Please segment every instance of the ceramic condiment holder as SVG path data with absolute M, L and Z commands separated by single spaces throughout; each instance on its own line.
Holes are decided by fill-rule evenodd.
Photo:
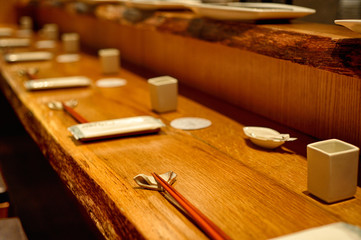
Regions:
M 160 113 L 165 112 L 171 111 L 175 111 L 177 108 L 178 83 L 177 79 L 169 76 L 162 76 L 159 77 L 148 79 L 148 83 L 150 88 L 150 92 L 151 104 L 153 110 Z
M 307 146 L 308 176 L 308 192 L 328 203 L 340 201 L 353 197 L 356 192 L 357 186 L 358 165 L 359 155 L 359 148 L 348 143 L 335 139 L 328 140 L 312 143 Z
M 58 24 L 45 24 L 43 27 L 42 32 L 42 36 L 43 34 L 44 38 L 51 40 L 58 40 L 59 36 Z
M 32 30 L 33 26 L 33 22 L 31 17 L 27 16 L 22 16 L 19 21 L 20 27 L 20 29 L 28 30 Z
M 64 52 L 69 53 L 75 53 L 79 51 L 79 34 L 75 33 L 65 33 L 62 35 L 62 39 L 63 47 Z
M 98 53 L 100 60 L 102 68 L 102 72 L 105 74 L 115 74 L 119 72 L 120 66 L 120 53 L 118 49 L 110 48 L 108 49 L 102 49 L 98 51 Z

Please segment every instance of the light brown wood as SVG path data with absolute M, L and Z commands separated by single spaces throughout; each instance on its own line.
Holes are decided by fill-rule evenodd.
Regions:
M 241 121 L 238 122 L 187 98 L 179 95 L 179 105 L 177 111 L 161 114 L 151 112 L 148 88 L 145 78 L 123 68 L 120 73 L 110 77 L 121 77 L 128 81 L 127 86 L 116 88 L 97 88 L 94 83 L 91 88 L 28 92 L 23 86 L 24 79 L 17 74 L 18 69 L 36 66 L 40 68 L 39 78 L 60 76 L 85 75 L 95 81 L 106 76 L 102 75 L 97 57 L 81 53 L 81 61 L 74 63 L 57 63 L 55 59 L 49 62 L 8 64 L 2 61 L 0 65 L 2 71 L 1 88 L 26 128 L 60 177 L 81 203 L 106 239 L 206 239 L 206 236 L 158 192 L 140 189 L 133 181 L 133 177 L 140 173 L 149 174 L 154 171 L 161 173 L 171 170 L 179 175 L 174 187 L 233 239 L 266 239 L 338 221 L 342 221 L 361 226 L 361 192 L 358 187 L 355 198 L 331 205 L 323 203 L 307 195 L 306 176 L 306 158 L 301 152 L 292 150 L 293 146 L 304 151 L 307 143 L 315 140 L 275 124 L 277 130 L 294 133 L 300 140 L 273 151 L 264 150 L 255 146 L 246 139 L 242 130 L 243 122 L 258 118 L 241 111 L 236 113 Z M 77 123 L 64 111 L 54 111 L 47 108 L 46 103 L 52 100 L 66 101 L 75 97 L 79 102 L 76 111 L 90 121 L 102 120 L 143 115 L 149 115 L 161 118 L 166 125 L 159 134 L 122 138 L 86 143 L 76 142 L 66 128 Z M 205 129 L 193 131 L 176 130 L 169 126 L 170 120 L 186 116 L 203 117 L 212 120 L 212 126 Z M 62 52 L 59 45 L 55 53 Z
M 320 139 L 338 138 L 361 147 L 360 112 L 354 109 L 360 109 L 361 104 L 360 91 L 360 46 L 359 35 L 341 26 L 296 22 L 275 24 L 224 22 L 196 18 L 192 13 L 157 12 L 138 22 L 132 22 L 122 18 L 116 18 L 109 20 L 48 7 L 40 7 L 37 12 L 40 23 L 56 22 L 63 32 L 79 31 L 84 46 L 94 50 L 106 47 L 115 47 L 121 50 L 122 59 L 149 69 L 162 75 L 170 75 L 175 77 L 182 83 L 212 95 L 229 103 L 285 125 Z

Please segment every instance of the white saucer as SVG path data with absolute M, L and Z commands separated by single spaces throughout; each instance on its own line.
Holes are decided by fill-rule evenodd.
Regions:
M 186 130 L 195 130 L 205 128 L 211 126 L 212 122 L 210 120 L 202 118 L 194 117 L 185 117 L 181 118 L 178 118 L 172 121 L 171 121 L 170 125 L 174 128 Z
M 127 81 L 125 79 L 117 78 L 104 78 L 102 79 L 98 79 L 100 80 L 96 81 L 96 86 L 98 87 L 107 88 L 118 87 L 123 86 L 127 84 Z
M 269 136 L 279 136 L 280 134 L 279 132 L 275 130 L 270 128 L 260 127 L 244 127 L 243 130 L 244 132 L 249 138 L 252 142 L 253 143 L 261 147 L 269 149 L 273 149 L 278 147 L 282 145 L 286 141 L 282 140 L 279 140 L 269 139 Z

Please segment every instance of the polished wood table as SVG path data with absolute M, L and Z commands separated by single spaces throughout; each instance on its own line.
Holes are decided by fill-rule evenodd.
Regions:
M 153 172 L 162 173 L 173 170 L 179 176 L 173 186 L 230 236 L 234 239 L 267 239 L 339 221 L 361 226 L 361 192 L 359 187 L 354 198 L 333 204 L 326 204 L 310 196 L 307 191 L 307 163 L 305 155 L 306 144 L 315 140 L 274 123 L 277 130 L 290 133 L 300 139 L 274 150 L 265 150 L 254 145 L 247 139 L 242 129 L 245 125 L 265 123 L 267 122 L 240 110 L 232 112 L 234 118 L 230 118 L 181 94 L 177 111 L 160 114 L 151 111 L 149 92 L 146 80 L 141 72 L 130 71 L 124 68 L 118 74 L 105 76 L 101 74 L 100 64 L 96 56 L 80 53 L 80 61 L 71 63 L 58 63 L 55 58 L 51 61 L 8 64 L 1 59 L 1 88 L 23 124 L 51 164 L 62 180 L 85 208 L 89 216 L 106 239 L 203 239 L 207 238 L 197 227 L 158 192 L 139 188 L 132 178 L 141 173 L 149 175 Z M 50 110 L 47 106 L 48 101 L 77 99 L 79 103 L 75 110 L 90 121 L 96 121 L 144 115 L 150 115 L 161 119 L 167 125 L 157 134 L 127 137 L 84 143 L 75 140 L 66 128 L 77 123 L 66 112 Z M 19 76 L 18 69 L 39 67 L 38 78 L 83 75 L 92 79 L 92 86 L 87 88 L 65 89 L 29 92 L 23 87 L 24 77 Z M 173 119 L 190 116 L 207 118 L 212 121 L 212 126 L 204 129 L 189 131 L 174 129 L 169 124 Z M 100 88 L 95 85 L 96 81 L 105 77 L 119 77 L 127 80 L 127 86 L 113 88 Z M 57 54 L 62 53 L 59 45 L 53 52 Z M 211 98 L 207 103 L 215 103 Z M 225 104 L 225 108 L 233 109 Z

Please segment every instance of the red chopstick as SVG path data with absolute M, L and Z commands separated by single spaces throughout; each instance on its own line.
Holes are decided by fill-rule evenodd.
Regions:
M 34 74 L 32 74 L 27 71 L 25 71 L 25 75 L 26 75 L 28 79 L 33 80 L 37 79 L 36 75 Z
M 152 173 L 153 176 L 158 183 L 180 204 L 181 208 L 182 207 L 186 210 L 189 215 L 195 222 L 206 234 L 210 239 L 220 240 L 231 239 L 228 235 L 227 235 L 217 226 L 186 199 L 176 190 L 156 173 Z
M 64 110 L 76 120 L 80 123 L 88 123 L 89 121 L 87 120 L 79 114 L 72 108 L 67 105 L 65 104 L 67 103 L 62 102 L 62 106 Z

